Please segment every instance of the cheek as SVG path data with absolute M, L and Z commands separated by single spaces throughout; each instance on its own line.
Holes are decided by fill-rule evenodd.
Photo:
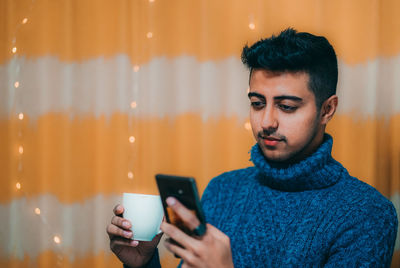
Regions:
M 288 142 L 292 143 L 296 143 L 296 140 L 300 142 L 305 140 L 314 132 L 316 124 L 316 120 L 314 116 L 310 116 L 307 114 L 298 114 L 293 116 L 289 116 L 281 121 L 281 130 L 286 137 L 288 138 Z M 310 114 L 313 115 L 315 114 Z
M 250 120 L 251 128 L 251 130 L 255 136 L 259 131 L 259 128 L 254 120 Z
M 257 128 L 257 124 L 258 120 L 256 115 L 257 114 L 251 111 L 250 114 L 250 123 L 253 129 L 256 128 Z
M 250 112 L 250 121 L 251 127 L 254 137 L 257 137 L 258 132 L 261 130 L 260 121 L 258 117 L 255 113 Z

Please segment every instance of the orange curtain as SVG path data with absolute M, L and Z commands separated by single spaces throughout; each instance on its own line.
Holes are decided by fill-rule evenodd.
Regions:
M 254 142 L 248 122 L 248 101 L 246 95 L 248 75 L 240 60 L 240 52 L 244 44 L 253 42 L 289 27 L 326 36 L 333 44 L 339 57 L 339 109 L 328 129 L 334 138 L 334 155 L 353 175 L 375 187 L 394 203 L 400 215 L 400 66 L 400 2 L 395 0 L 324 1 L 320 0 L 284 1 L 264 0 L 152 0 L 5 0 L 0 2 L 0 181 L 0 267 L 122 267 L 109 248 L 105 228 L 112 216 L 112 209 L 121 199 L 121 192 L 157 193 L 153 175 L 159 172 L 195 176 L 202 192 L 210 179 L 222 172 L 251 165 L 248 152 Z M 173 267 L 178 262 L 160 244 L 160 253 L 164 267 Z M 392 267 L 400 267 L 400 246 L 397 242 Z

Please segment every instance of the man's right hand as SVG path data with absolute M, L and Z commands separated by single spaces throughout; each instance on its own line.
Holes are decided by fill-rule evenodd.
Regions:
M 122 205 L 117 205 L 113 211 L 115 215 L 112 219 L 106 230 L 109 236 L 110 240 L 110 248 L 119 259 L 125 264 L 132 268 L 137 267 L 143 266 L 150 261 L 161 238 L 162 233 L 155 236 L 153 240 L 148 242 L 144 241 L 140 241 L 134 240 L 134 234 L 130 231 L 131 225 L 130 221 L 126 219 L 122 218 L 122 216 L 124 209 Z

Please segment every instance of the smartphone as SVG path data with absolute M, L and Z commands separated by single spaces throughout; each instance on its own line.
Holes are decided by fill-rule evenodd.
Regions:
M 195 179 L 191 177 L 185 177 L 172 175 L 156 174 L 156 180 L 163 206 L 165 215 L 167 222 L 168 222 L 176 226 L 184 232 L 189 235 L 201 236 L 205 233 L 206 229 L 206 222 L 203 210 L 200 201 L 196 184 Z M 200 224 L 195 230 L 191 230 L 185 226 L 183 222 L 174 212 L 171 208 L 169 208 L 166 202 L 167 197 L 174 197 L 180 202 L 194 214 L 196 215 L 200 222 Z

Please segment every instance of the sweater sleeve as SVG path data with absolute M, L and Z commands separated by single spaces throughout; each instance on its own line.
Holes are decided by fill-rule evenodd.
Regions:
M 201 200 L 202 207 L 205 215 L 206 221 L 211 224 L 215 226 L 216 226 L 216 218 L 221 214 L 220 210 L 223 209 L 223 206 L 220 206 L 219 193 L 220 189 L 218 180 L 219 178 L 218 177 L 211 180 L 204 191 Z
M 209 182 L 206 188 L 203 193 L 202 198 L 201 196 L 201 201 L 203 209 L 208 210 L 209 206 L 212 206 L 213 201 L 211 200 L 215 200 L 219 189 L 217 182 L 216 184 L 216 180 L 215 178 Z
M 337 238 L 332 245 L 324 267 L 390 267 L 392 257 L 396 238 L 398 222 L 396 212 L 392 204 L 388 202 L 388 206 L 369 209 L 364 208 L 362 216 L 352 215 L 354 220 L 348 221 L 352 223 L 339 232 Z

